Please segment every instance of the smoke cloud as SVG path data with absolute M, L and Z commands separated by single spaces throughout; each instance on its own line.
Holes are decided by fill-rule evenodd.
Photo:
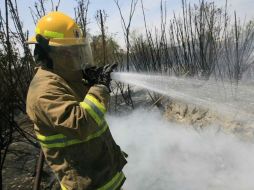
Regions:
M 118 116 L 108 115 L 107 119 L 115 140 L 128 155 L 129 153 L 128 162 L 124 169 L 127 179 L 123 189 L 136 190 L 166 190 L 164 189 L 178 190 L 250 190 L 254 188 L 254 164 L 253 160 L 254 156 L 254 145 L 248 142 L 244 142 L 229 134 L 226 134 L 216 126 L 211 126 L 198 132 L 192 127 L 167 122 L 157 111 L 150 112 L 140 109 L 128 115 L 124 116 Z

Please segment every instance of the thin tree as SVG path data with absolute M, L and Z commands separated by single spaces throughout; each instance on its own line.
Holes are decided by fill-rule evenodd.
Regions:
M 130 8 L 129 15 L 127 19 L 127 20 L 124 18 L 121 7 L 120 8 L 119 0 L 114 0 L 115 3 L 119 11 L 120 16 L 121 18 L 121 22 L 125 38 L 126 46 L 126 68 L 128 73 L 130 69 L 130 29 L 132 21 L 136 8 L 138 1 L 139 0 L 132 0 L 131 3 Z M 134 105 L 131 96 L 131 92 L 130 87 L 128 84 L 127 91 L 127 96 L 130 102 L 129 102 L 132 107 L 133 109 L 134 107 Z

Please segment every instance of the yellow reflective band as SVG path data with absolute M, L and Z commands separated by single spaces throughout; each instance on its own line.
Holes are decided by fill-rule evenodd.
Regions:
M 45 136 L 38 134 L 36 134 L 36 135 L 38 139 L 38 140 L 43 141 L 48 141 L 61 139 L 67 137 L 62 134 L 53 135 L 49 136 Z
M 37 34 L 40 34 L 40 28 L 37 27 L 35 30 L 36 35 Z
M 56 142 L 52 143 L 48 142 L 48 143 L 42 141 L 40 142 L 41 146 L 45 147 L 46 148 L 61 148 L 69 146 L 76 144 L 83 143 L 89 141 L 102 135 L 108 128 L 108 126 L 106 122 L 104 126 L 104 127 L 100 130 L 88 136 L 84 139 L 83 140 L 73 139 L 64 139 L 63 137 L 62 142 Z M 45 139 L 50 138 L 51 138 L 51 136 L 45 137 L 44 135 Z M 61 135 L 63 134 L 58 134 Z M 66 138 L 64 135 L 63 136 Z M 57 139 L 60 140 L 62 139 Z
M 96 190 L 114 190 L 118 188 L 119 188 L 119 186 L 125 177 L 123 173 L 124 172 L 118 172 L 108 183 L 101 187 Z
M 103 123 L 104 122 L 104 118 L 100 118 L 97 113 L 93 110 L 91 106 L 84 102 L 80 102 L 80 106 L 88 112 L 100 127 Z
M 75 140 L 70 140 L 63 142 L 48 144 L 46 144 L 42 142 L 40 142 L 41 146 L 47 148 L 61 148 L 69 146 L 76 144 L 79 144 L 83 142 L 77 139 L 73 139 Z
M 61 183 L 60 186 L 61 184 L 61 189 L 63 190 L 67 190 L 66 186 L 65 188 Z
M 87 94 L 85 98 L 86 99 L 90 100 L 92 102 L 104 113 L 106 112 L 106 109 L 104 105 L 100 102 L 93 96 L 89 94 Z
M 44 31 L 44 35 L 45 37 L 54 38 L 64 38 L 64 34 L 62 33 L 51 31 L 44 30 L 46 31 Z

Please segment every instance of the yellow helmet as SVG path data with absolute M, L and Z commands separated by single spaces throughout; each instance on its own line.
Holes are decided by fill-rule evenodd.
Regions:
M 75 21 L 71 18 L 63 13 L 59 12 L 50 12 L 50 13 L 41 18 L 37 23 L 35 31 L 36 35 L 39 34 L 43 36 L 48 39 L 49 39 L 49 45 L 52 46 L 65 46 L 80 45 L 84 45 L 87 41 L 83 36 L 81 29 L 79 27 Z M 37 43 L 36 38 L 35 36 L 28 40 L 28 43 L 33 44 L 33 43 Z

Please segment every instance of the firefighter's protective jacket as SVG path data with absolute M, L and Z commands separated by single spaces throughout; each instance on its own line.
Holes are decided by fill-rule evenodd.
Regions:
M 74 190 L 99 189 L 103 190 L 112 189 L 119 189 L 125 179 L 122 169 L 127 162 L 124 157 L 119 146 L 114 142 L 107 123 L 104 118 L 108 103 L 109 97 L 108 89 L 102 85 L 95 85 L 90 88 L 82 83 L 82 77 L 81 73 L 68 73 L 68 77 L 64 77 L 49 70 L 39 67 L 30 85 L 27 97 L 27 114 L 34 123 L 36 135 L 40 143 L 47 162 L 54 172 L 60 182 L 62 189 Z

